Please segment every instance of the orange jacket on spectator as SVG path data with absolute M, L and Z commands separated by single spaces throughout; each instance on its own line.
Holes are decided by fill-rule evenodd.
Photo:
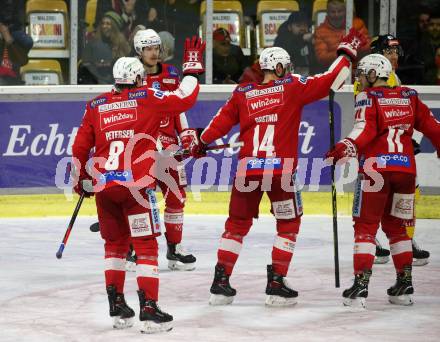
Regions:
M 327 68 L 335 60 L 337 47 L 341 39 L 345 34 L 345 23 L 342 29 L 336 29 L 329 23 L 327 17 L 324 22 L 315 30 L 315 52 L 317 61 L 323 68 Z M 370 39 L 368 31 L 362 19 L 354 17 L 353 22 L 353 27 L 367 37 L 367 44 L 360 51 L 369 51 L 370 47 Z

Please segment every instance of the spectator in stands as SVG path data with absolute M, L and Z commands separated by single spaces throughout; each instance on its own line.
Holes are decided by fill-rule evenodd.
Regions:
M 213 84 L 234 84 L 238 83 L 241 74 L 248 64 L 246 59 L 240 47 L 235 45 L 231 44 L 231 38 L 229 32 L 223 28 L 217 28 L 213 34 Z
M 113 11 L 117 13 L 122 17 L 124 24 L 121 30 L 125 35 L 128 40 L 132 31 L 137 25 L 142 24 L 146 25 L 148 13 L 149 13 L 149 0 L 98 0 L 96 13 L 95 20 L 95 26 L 97 26 L 101 21 L 102 16 L 109 11 Z
M 94 37 L 86 44 L 79 72 L 79 83 L 92 84 L 113 84 L 112 72 L 112 68 L 115 61 L 119 58 L 124 56 L 128 56 L 131 50 L 127 40 L 121 32 L 124 23 L 123 19 L 115 12 L 111 11 L 104 14 L 98 29 Z
M 422 37 L 420 53 L 424 63 L 424 71 L 423 84 L 430 85 L 440 85 L 440 17 L 432 17 L 428 26 L 427 34 Z
M 309 18 L 302 12 L 292 12 L 286 22 L 281 25 L 278 30 L 278 34 L 274 42 L 274 46 L 283 48 L 289 53 L 294 69 L 295 73 L 308 76 L 309 74 L 309 68 L 311 64 L 311 55 L 314 51 L 312 43 L 313 34 L 309 32 Z
M 19 68 L 28 63 L 28 54 L 33 45 L 33 41 L 31 37 L 25 33 L 23 25 L 24 23 L 24 11 L 25 5 L 24 0 L 0 0 L 0 81 L 0 85 L 19 85 L 24 83 L 20 80 Z
M 162 50 L 161 53 L 161 62 L 163 63 L 170 64 L 175 66 L 181 64 L 181 61 L 176 59 L 175 54 L 174 56 L 175 46 L 175 40 L 173 36 L 170 32 L 166 31 L 160 31 L 162 32 L 158 32 L 158 34 L 161 40 L 161 46 Z
M 341 38 L 345 33 L 346 19 L 346 8 L 344 0 L 328 0 L 327 5 L 327 15 L 325 21 L 316 29 L 315 36 L 315 44 L 314 42 L 316 59 L 322 70 L 326 70 L 334 60 L 336 57 L 336 50 Z M 354 17 L 352 27 L 361 32 L 364 36 L 368 38 L 367 44 L 361 49 L 361 53 L 368 53 L 370 42 L 368 31 L 364 23 L 360 18 Z

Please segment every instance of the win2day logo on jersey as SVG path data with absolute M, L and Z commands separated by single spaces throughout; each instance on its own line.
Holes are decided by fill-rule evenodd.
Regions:
M 248 99 L 247 104 L 249 116 L 252 116 L 269 109 L 273 110 L 273 108 L 282 104 L 283 102 L 283 93 L 276 93 L 268 95 Z

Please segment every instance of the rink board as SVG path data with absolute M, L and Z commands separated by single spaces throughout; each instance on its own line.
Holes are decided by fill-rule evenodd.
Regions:
M 0 128 L 0 191 L 14 194 L 14 189 L 33 188 L 38 192 L 45 193 L 45 189 L 64 186 L 68 186 L 69 179 L 66 173 L 66 167 L 71 155 L 71 147 L 84 111 L 86 101 L 91 99 L 100 93 L 109 90 L 108 86 L 64 86 L 60 87 L 0 87 L 0 114 L 3 122 Z M 322 168 L 322 158 L 329 146 L 328 109 L 328 101 L 324 99 L 304 107 L 299 130 L 299 168 L 298 172 L 301 183 L 308 185 L 316 185 L 327 191 L 330 183 L 329 167 Z M 190 186 L 201 186 L 203 190 L 220 191 L 227 189 L 232 182 L 236 167 L 236 155 L 239 149 L 228 149 L 221 151 L 214 151 L 206 158 L 195 161 L 190 159 L 186 164 L 187 178 Z M 190 126 L 195 127 L 205 127 L 234 89 L 230 86 L 202 86 L 198 102 L 187 114 Z M 417 157 L 418 163 L 420 185 L 434 193 L 440 193 L 440 167 L 432 146 L 424 137 L 421 144 L 423 153 Z M 353 100 L 351 87 L 345 87 L 343 91 L 337 92 L 335 108 L 336 140 L 351 130 L 353 122 Z M 435 115 L 440 119 L 439 87 L 420 87 L 419 91 L 422 99 L 426 100 Z M 229 134 L 215 142 L 219 144 L 233 142 L 239 139 L 237 126 Z

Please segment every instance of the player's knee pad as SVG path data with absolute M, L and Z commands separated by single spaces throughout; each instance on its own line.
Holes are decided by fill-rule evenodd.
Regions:
M 392 244 L 394 240 L 396 241 L 408 238 L 407 227 L 411 225 L 412 220 L 406 220 L 389 215 L 386 215 L 383 219 L 381 223 L 382 225 L 382 229 Z
M 179 187 L 178 189 L 178 193 L 175 193 L 168 189 L 165 198 L 165 204 L 167 209 L 172 208 L 176 210 L 180 209 L 181 210 L 184 208 L 186 200 L 186 193 L 183 187 Z
M 132 243 L 137 256 L 138 260 L 146 259 L 153 260 L 157 260 L 158 254 L 158 244 L 156 239 L 154 238 L 149 238 L 143 237 L 141 238 L 132 238 Z
M 362 222 L 356 221 L 354 225 L 354 237 L 356 242 L 368 242 L 375 243 L 375 238 L 378 228 L 379 224 L 377 223 L 372 223 Z
M 280 235 L 284 235 L 295 236 L 298 234 L 301 221 L 301 217 L 296 217 L 295 219 L 291 219 L 285 220 L 281 219 L 277 219 L 276 223 L 277 227 L 277 233 Z
M 222 236 L 226 238 L 229 236 L 238 236 L 236 235 L 243 237 L 247 235 L 252 225 L 252 219 L 247 219 L 243 220 L 231 218 L 228 218 L 225 224 L 225 232 Z
M 105 252 L 105 257 L 107 258 L 112 257 L 121 258 L 125 258 L 129 250 L 130 241 L 128 235 L 124 237 L 117 240 L 105 240 L 105 246 L 104 244 Z

